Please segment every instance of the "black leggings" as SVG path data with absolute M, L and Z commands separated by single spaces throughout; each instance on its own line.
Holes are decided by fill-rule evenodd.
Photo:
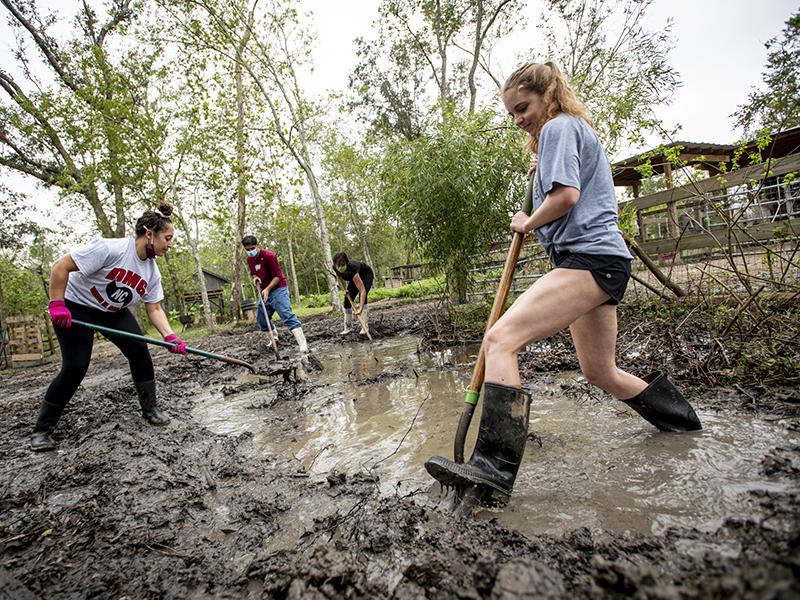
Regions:
M 62 361 L 61 370 L 51 383 L 45 395 L 45 401 L 56 406 L 65 406 L 74 394 L 87 372 L 93 349 L 94 331 L 82 326 L 73 324 L 70 328 L 54 327 L 61 351 Z M 94 309 L 66 300 L 65 304 L 75 318 L 86 322 L 141 335 L 141 329 L 128 309 L 123 309 L 117 312 L 107 312 Z M 137 383 L 146 382 L 154 380 L 154 370 L 152 360 L 146 343 L 113 335 L 105 337 L 116 345 L 128 360 L 133 380 Z
M 360 292 L 354 281 L 349 281 L 347 288 L 347 293 L 344 300 L 344 309 L 351 309 L 350 297 L 354 302 L 356 297 Z M 369 274 L 362 277 L 362 282 L 365 288 L 364 301 L 365 307 L 368 301 L 367 297 L 374 280 L 374 274 Z

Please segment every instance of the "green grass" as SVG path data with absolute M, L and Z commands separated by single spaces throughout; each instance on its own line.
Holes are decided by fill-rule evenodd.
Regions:
M 404 285 L 398 288 L 372 288 L 369 293 L 369 301 L 374 302 L 388 298 L 420 298 L 433 296 L 441 294 L 444 288 L 444 277 L 436 277 L 422 280 Z M 322 307 L 328 308 L 330 301 L 330 295 L 326 293 L 324 294 L 313 295 L 302 297 L 303 308 Z M 343 300 L 344 294 L 340 292 L 340 300 Z

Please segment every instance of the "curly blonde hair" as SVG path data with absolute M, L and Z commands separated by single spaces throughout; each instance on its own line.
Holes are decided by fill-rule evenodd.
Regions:
M 541 130 L 545 123 L 562 113 L 569 114 L 583 119 L 593 128 L 593 123 L 584 104 L 577 97 L 567 79 L 553 62 L 542 63 L 529 63 L 519 68 L 510 75 L 502 89 L 502 93 L 514 88 L 533 92 L 541 96 L 545 107 L 544 115 L 534 127 L 534 132 L 530 134 L 525 146 L 529 151 L 536 152 L 538 147 L 539 137 Z

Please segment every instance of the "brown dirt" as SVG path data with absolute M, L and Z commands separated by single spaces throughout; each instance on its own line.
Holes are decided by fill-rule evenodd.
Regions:
M 314 478 L 285 456 L 252 457 L 242 450 L 250 436 L 218 436 L 199 426 L 190 416 L 195 397 L 210 386 L 241 390 L 237 368 L 200 359 L 178 357 L 154 350 L 161 403 L 173 419 L 166 428 L 149 427 L 139 416 L 125 360 L 115 352 L 97 352 L 86 379 L 69 406 L 56 434 L 61 446 L 57 453 L 32 454 L 26 445 L 40 400 L 57 367 L 51 364 L 4 375 L 0 411 L 0 598 L 21 597 L 28 593 L 47 598 L 580 598 L 797 598 L 800 594 L 800 503 L 795 492 L 758 493 L 747 500 L 768 518 L 728 519 L 713 533 L 676 527 L 661 535 L 622 534 L 579 528 L 563 536 L 526 536 L 489 521 L 453 518 L 436 510 L 420 495 L 380 497 L 374 476 L 353 471 Z M 796 430 L 799 426 L 796 390 L 734 389 L 705 390 L 696 401 L 706 409 L 779 414 Z M 205 338 L 198 347 L 250 360 L 266 373 L 269 359 L 262 352 L 261 339 L 250 325 Z M 373 311 L 371 326 L 375 338 L 405 333 L 427 333 L 433 329 L 425 309 L 416 305 Z M 563 339 L 543 353 L 529 352 L 522 356 L 522 372 L 577 366 Z M 321 355 L 338 345 L 339 318 L 321 317 L 306 320 L 304 328 L 314 351 Z M 775 447 L 763 464 L 765 471 L 798 478 L 798 448 Z M 280 377 L 243 385 L 277 387 L 276 402 L 293 402 L 313 384 L 313 373 L 306 383 Z M 267 403 L 259 407 L 278 435 L 291 429 L 291 424 L 276 422 Z M 287 362 L 298 358 L 287 350 Z M 653 356 L 636 359 L 657 362 Z

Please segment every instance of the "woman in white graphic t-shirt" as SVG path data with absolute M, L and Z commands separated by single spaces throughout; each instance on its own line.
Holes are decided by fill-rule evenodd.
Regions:
M 31 439 L 31 448 L 36 451 L 51 450 L 57 447 L 51 436 L 65 408 L 87 372 L 93 347 L 94 330 L 72 324 L 73 318 L 90 323 L 141 335 L 141 330 L 128 308 L 140 301 L 144 302 L 149 319 L 166 341 L 174 343 L 169 351 L 186 354 L 186 344 L 173 331 L 161 306 L 164 297 L 160 274 L 155 258 L 166 254 L 173 242 L 174 232 L 171 220 L 172 207 L 164 202 L 158 208 L 146 211 L 135 223 L 135 238 L 98 239 L 87 245 L 78 247 L 56 261 L 51 271 L 49 311 L 61 349 L 62 362 L 61 369 L 46 391 Z M 112 335 L 107 338 L 118 347 L 129 362 L 132 377 L 139 399 L 143 418 L 153 425 L 163 425 L 170 421 L 156 406 L 156 390 L 152 360 L 146 343 Z

